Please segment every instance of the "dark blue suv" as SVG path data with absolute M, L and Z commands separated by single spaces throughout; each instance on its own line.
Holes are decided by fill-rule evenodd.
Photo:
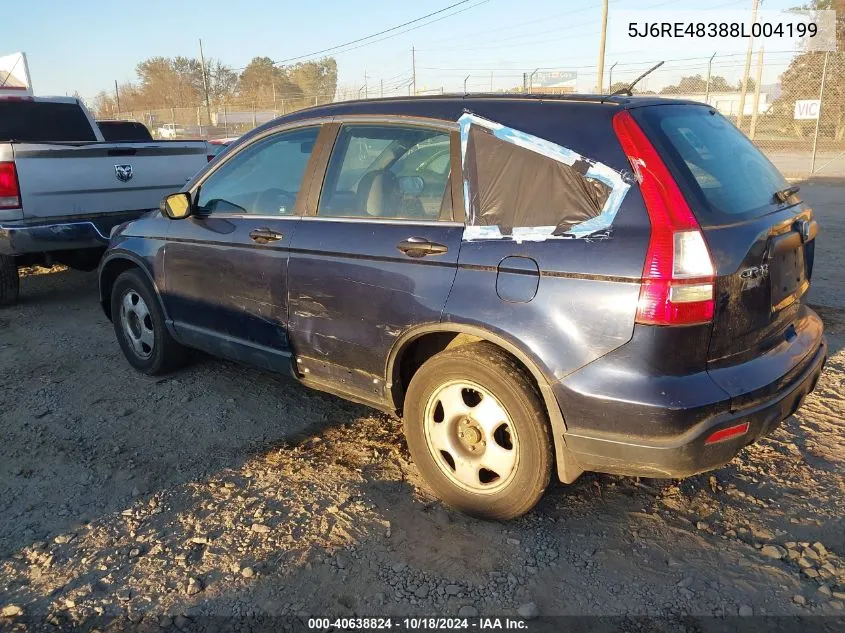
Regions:
M 126 358 L 139 371 L 153 375 L 177 368 L 191 347 L 275 372 L 289 373 L 306 385 L 404 417 L 410 453 L 431 487 L 450 505 L 480 516 L 509 519 L 530 510 L 540 498 L 554 470 L 568 484 L 585 471 L 676 478 L 719 467 L 794 412 L 819 378 L 827 353 L 821 320 L 801 300 L 811 278 L 817 225 L 811 211 L 762 154 L 724 118 L 706 105 L 644 97 L 470 96 L 377 100 L 331 104 L 283 116 L 241 138 L 154 213 L 116 229 L 100 268 L 101 301 Z

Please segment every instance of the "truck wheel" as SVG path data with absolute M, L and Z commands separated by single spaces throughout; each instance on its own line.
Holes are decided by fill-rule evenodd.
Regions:
M 449 505 L 468 514 L 491 519 L 511 519 L 526 513 L 538 502 L 550 481 L 553 459 L 549 422 L 541 399 L 525 370 L 511 357 L 492 344 L 481 342 L 446 350 L 432 357 L 413 375 L 405 399 L 404 429 L 410 452 L 424 478 L 438 496 Z
M 14 305 L 18 300 L 19 294 L 19 279 L 17 263 L 14 257 L 4 255 L 0 255 L 0 306 Z
M 149 375 L 158 375 L 170 372 L 184 363 L 186 356 L 186 349 L 175 341 L 166 329 L 164 316 L 154 290 L 149 282 L 139 270 L 128 270 L 118 276 L 112 287 L 111 298 L 111 314 L 116 337 L 127 360 L 136 370 Z

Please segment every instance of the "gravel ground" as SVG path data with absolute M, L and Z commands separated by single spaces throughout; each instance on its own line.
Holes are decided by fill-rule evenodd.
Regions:
M 96 274 L 34 269 L 22 281 L 23 302 L 0 315 L 0 630 L 30 616 L 59 625 L 85 624 L 101 614 L 151 630 L 182 628 L 216 629 L 234 616 L 252 622 L 296 622 L 311 615 L 651 615 L 681 621 L 686 615 L 845 614 L 845 265 L 845 210 L 843 188 L 815 185 L 804 188 L 823 225 L 811 300 L 825 320 L 832 354 L 815 394 L 774 435 L 751 447 L 721 470 L 680 481 L 585 475 L 571 486 L 554 485 L 533 513 L 509 524 L 481 522 L 444 508 L 428 493 L 409 457 L 397 420 L 282 379 L 208 357 L 172 376 L 156 379 L 140 376 L 125 362 L 96 300 Z

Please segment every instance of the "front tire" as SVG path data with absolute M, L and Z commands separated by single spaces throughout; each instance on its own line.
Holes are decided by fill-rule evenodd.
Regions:
M 127 361 L 137 370 L 148 375 L 158 375 L 167 373 L 183 365 L 186 357 L 186 349 L 175 341 L 167 330 L 164 317 L 156 293 L 141 271 L 134 269 L 119 274 L 112 287 L 111 298 L 111 315 L 116 337 Z
M 12 256 L 0 255 L 0 306 L 8 306 L 17 303 L 19 296 L 19 277 L 16 259 Z
M 522 515 L 534 507 L 549 484 L 553 461 L 552 446 L 548 418 L 542 401 L 527 372 L 511 357 L 491 343 L 479 342 L 443 351 L 430 359 L 413 375 L 405 400 L 404 428 L 410 452 L 426 482 L 445 503 L 471 515 L 493 519 L 511 519 Z

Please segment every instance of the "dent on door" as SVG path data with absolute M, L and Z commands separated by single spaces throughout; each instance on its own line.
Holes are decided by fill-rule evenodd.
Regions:
M 307 375 L 364 392 L 372 396 L 382 396 L 385 358 L 397 337 L 411 326 L 439 321 L 453 279 L 463 228 L 456 224 L 424 227 L 387 223 L 375 224 L 325 220 L 312 222 L 306 218 L 298 225 L 290 262 L 291 278 L 290 310 L 292 343 L 298 362 L 298 369 Z M 417 258 L 396 247 L 415 236 L 446 246 L 446 252 Z

